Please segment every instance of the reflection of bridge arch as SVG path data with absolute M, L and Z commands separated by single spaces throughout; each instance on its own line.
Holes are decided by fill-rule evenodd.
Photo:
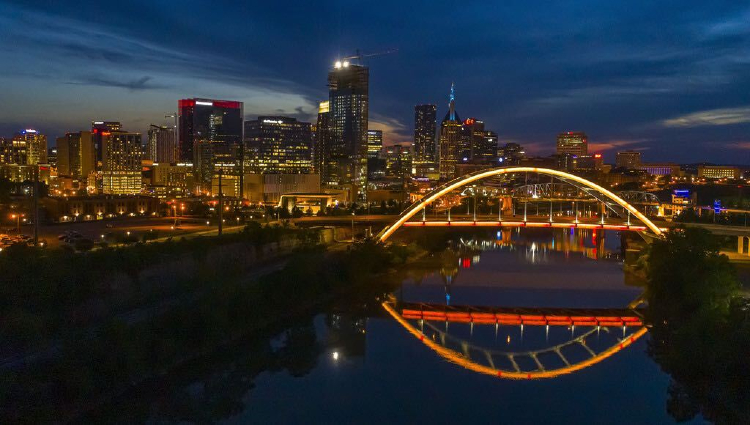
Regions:
M 455 179 L 435 189 L 405 210 L 394 224 L 383 229 L 377 237 L 382 243 L 386 240 L 405 223 L 420 211 L 424 209 L 434 201 L 455 190 L 476 181 L 491 177 L 505 174 L 529 172 L 553 176 L 575 185 L 579 185 L 588 193 L 596 197 L 602 196 L 616 203 L 643 222 L 648 228 L 657 235 L 661 235 L 663 231 L 629 203 L 614 193 L 590 181 L 575 175 L 557 170 L 532 167 L 509 167 L 478 171 Z
M 464 353 L 460 353 L 444 346 L 428 337 L 421 331 L 413 326 L 395 310 L 391 302 L 384 302 L 382 305 L 387 312 L 410 333 L 443 358 L 453 363 L 475 372 L 506 379 L 535 379 L 552 378 L 578 371 L 598 363 L 610 357 L 633 343 L 647 332 L 647 328 L 643 326 L 611 347 L 597 354 L 586 345 L 586 339 L 597 330 L 593 329 L 568 342 L 550 348 L 525 352 L 493 352 L 481 349 L 490 365 L 486 365 L 472 359 L 468 352 L 469 344 L 464 344 Z M 561 352 L 566 346 L 579 345 L 586 349 L 591 356 L 579 362 L 570 363 Z M 554 353 L 564 362 L 564 366 L 550 369 L 546 368 L 539 360 L 539 356 L 546 353 Z M 537 366 L 536 370 L 522 371 L 514 359 L 522 357 L 533 359 Z M 514 367 L 510 370 L 499 368 L 494 365 L 493 356 L 500 354 L 505 356 Z

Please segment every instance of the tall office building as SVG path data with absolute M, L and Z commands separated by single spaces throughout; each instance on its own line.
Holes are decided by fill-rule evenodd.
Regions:
M 383 147 L 383 135 L 381 130 L 368 130 L 367 135 L 367 155 L 368 159 L 377 158 Z
M 437 106 L 433 104 L 424 104 L 415 106 L 414 151 L 414 162 L 419 164 L 436 161 L 436 157 L 435 153 L 436 149 L 435 137 L 436 131 L 436 114 Z
M 96 159 L 98 162 L 102 162 L 103 146 L 103 138 L 110 134 L 109 133 L 117 131 L 122 131 L 122 126 L 120 122 L 112 121 L 93 121 L 91 127 L 92 138 L 96 154 Z
M 47 161 L 52 167 L 56 167 L 57 163 L 57 147 L 49 147 L 47 151 Z
M 68 133 L 64 136 L 56 139 L 58 161 L 57 165 L 58 175 L 69 177 L 78 182 L 86 181 L 90 173 L 96 169 L 96 153 L 92 133 L 88 131 L 81 131 L 74 133 Z
M 212 178 L 220 168 L 227 174 L 238 174 L 241 178 L 244 161 L 243 128 L 243 102 L 192 98 L 178 100 L 179 126 L 179 160 L 183 162 L 193 162 L 196 178 L 196 182 L 200 185 L 199 189 L 204 192 L 210 192 Z
M 616 156 L 616 167 L 620 168 L 631 169 L 639 169 L 641 166 L 641 151 L 626 151 L 618 152 Z
M 169 126 L 160 126 L 151 124 L 148 131 L 148 140 L 146 148 L 145 157 L 156 163 L 177 163 L 179 159 L 179 154 L 175 129 Z
M 459 151 L 460 160 L 465 162 L 482 163 L 490 163 L 496 158 L 497 152 L 497 137 L 496 133 L 486 130 L 484 122 L 475 118 L 469 118 L 464 121 L 462 134 Z
M 47 140 L 46 136 L 33 129 L 25 129 L 14 135 L 12 141 L 12 149 L 14 157 L 13 162 L 18 165 L 34 165 L 47 163 Z
M 330 186 L 336 184 L 329 177 L 331 174 L 327 168 L 331 165 L 325 156 L 330 146 L 331 136 L 331 124 L 330 101 L 324 101 L 319 103 L 319 108 L 316 126 L 315 127 L 314 138 L 313 159 L 316 173 L 321 174 L 321 186 Z
M 579 156 L 587 155 L 588 140 L 586 134 L 583 132 L 564 132 L 557 135 L 557 155 L 568 154 Z
M 367 67 L 346 62 L 336 62 L 333 70 L 328 73 L 329 99 L 331 118 L 331 140 L 322 159 L 328 162 L 329 180 L 340 186 L 350 186 L 352 190 L 352 201 L 362 201 L 366 199 L 367 172 L 367 139 L 369 104 L 369 71 Z
M 458 115 L 455 110 L 455 95 L 454 86 L 452 83 L 449 104 L 449 110 L 441 124 L 440 135 L 439 158 L 440 179 L 449 180 L 456 176 L 456 163 L 458 162 L 462 143 L 462 123 Z
M 142 186 L 142 155 L 141 134 L 116 131 L 105 135 L 102 139 L 102 190 L 104 194 L 131 195 L 140 193 Z
M 257 120 L 245 121 L 244 126 L 245 141 L 247 146 L 249 161 L 249 170 L 258 173 L 273 173 L 308 174 L 313 172 L 312 141 L 311 123 L 301 122 L 294 118 L 279 116 L 260 116 Z
M 412 155 L 410 146 L 402 145 L 397 144 L 397 145 L 390 146 L 385 149 L 385 176 L 395 178 L 404 178 L 411 175 L 412 163 Z
M 13 164 L 15 159 L 14 151 L 11 139 L 0 137 L 0 165 Z
M 488 163 L 495 162 L 497 158 L 498 140 L 497 133 L 485 129 L 478 138 L 475 147 L 475 152 L 474 154 L 475 160 Z
M 507 143 L 498 149 L 497 153 L 498 159 L 498 163 L 501 165 L 518 165 L 525 157 L 525 151 L 521 145 L 517 143 L 509 142 L 511 143 Z

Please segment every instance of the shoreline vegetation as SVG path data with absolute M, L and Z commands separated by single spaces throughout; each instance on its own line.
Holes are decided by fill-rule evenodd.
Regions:
M 648 346 L 648 353 L 671 378 L 666 409 L 679 422 L 693 419 L 699 415 L 716 423 L 750 423 L 750 362 L 746 359 L 750 349 L 750 301 L 742 293 L 736 270 L 725 255 L 720 254 L 720 244 L 706 230 L 688 227 L 667 233 L 664 239 L 655 241 L 648 247 L 645 265 L 646 285 L 645 298 L 648 304 L 646 319 L 651 335 Z
M 55 345 L 54 355 L 36 359 L 35 363 L 1 370 L 0 401 L 3 422 L 44 422 L 72 420 L 143 383 L 165 376 L 180 366 L 215 352 L 249 335 L 302 315 L 320 305 L 377 280 L 398 266 L 421 255 L 417 248 L 394 245 L 387 247 L 368 241 L 350 246 L 345 250 L 326 250 L 318 230 L 250 225 L 241 233 L 217 237 L 149 244 L 124 248 L 98 250 L 83 254 L 22 249 L 5 253 L 0 266 L 9 271 L 2 277 L 2 337 L 21 352 Z M 252 279 L 247 278 L 248 269 L 241 258 L 228 252 L 254 253 L 254 260 L 267 258 L 278 259 L 278 253 L 283 253 L 284 267 Z M 158 311 L 126 316 L 115 314 L 166 299 L 173 301 Z M 163 268 L 155 280 L 144 271 L 156 259 Z M 169 279 L 162 278 L 180 267 L 190 270 Z

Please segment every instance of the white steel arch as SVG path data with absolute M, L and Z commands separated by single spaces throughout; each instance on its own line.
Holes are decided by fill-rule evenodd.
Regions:
M 607 189 L 588 180 L 572 174 L 557 170 L 533 167 L 505 167 L 479 171 L 453 180 L 437 188 L 404 211 L 395 223 L 383 229 L 377 236 L 379 241 L 384 242 L 408 220 L 436 200 L 456 189 L 476 181 L 499 175 L 528 172 L 553 176 L 566 180 L 570 180 L 597 191 L 621 206 L 640 220 L 656 235 L 662 235 L 663 231 L 634 207 L 617 195 Z

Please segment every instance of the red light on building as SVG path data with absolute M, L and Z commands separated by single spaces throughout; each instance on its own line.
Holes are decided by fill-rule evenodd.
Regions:
M 465 120 L 464 125 L 472 125 L 477 121 L 473 118 L 469 118 Z
M 214 101 L 212 106 L 223 108 L 238 109 L 241 107 L 240 102 L 232 101 Z

